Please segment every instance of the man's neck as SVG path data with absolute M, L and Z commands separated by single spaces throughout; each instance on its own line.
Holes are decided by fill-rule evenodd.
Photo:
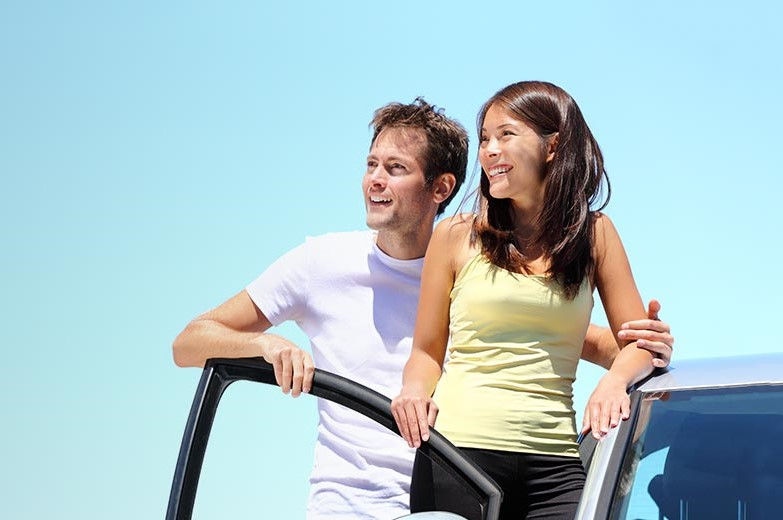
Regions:
M 380 230 L 377 236 L 376 243 L 383 252 L 393 258 L 401 260 L 407 260 L 416 259 L 424 257 L 430 239 L 432 234 L 432 227 L 417 233 L 413 233 L 405 234 Z

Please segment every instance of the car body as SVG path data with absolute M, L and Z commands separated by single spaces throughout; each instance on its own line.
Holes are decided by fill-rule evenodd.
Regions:
M 576 519 L 666 519 L 670 520 L 701 519 L 783 519 L 783 354 L 763 354 L 745 356 L 677 361 L 669 370 L 654 375 L 632 392 L 632 412 L 630 418 L 596 444 L 588 440 L 581 448 L 589 473 Z
M 597 443 L 590 435 L 580 443 L 580 454 L 588 473 L 576 520 L 633 520 L 764 519 L 783 518 L 783 450 L 779 449 L 783 434 L 783 354 L 761 355 L 679 361 L 669 369 L 656 372 L 631 392 L 631 416 Z M 260 358 L 210 360 L 203 371 L 185 431 L 170 496 L 166 520 L 190 520 L 201 468 L 213 420 L 223 392 L 233 381 L 244 380 L 275 385 L 272 367 Z M 435 431 L 421 451 L 450 472 L 476 500 L 482 519 L 493 520 L 498 516 L 502 494 L 497 484 Z M 311 394 L 343 404 L 396 432 L 387 397 L 341 377 L 317 369 Z M 427 514 L 418 518 L 439 518 L 438 514 Z

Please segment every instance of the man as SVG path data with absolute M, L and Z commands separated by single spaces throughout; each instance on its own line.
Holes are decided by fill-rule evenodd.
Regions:
M 465 179 L 469 141 L 463 127 L 420 99 L 409 105 L 394 103 L 377 110 L 371 123 L 374 131 L 362 185 L 370 231 L 329 234 L 313 238 L 281 257 L 247 288 L 218 307 L 193 320 L 173 342 L 175 362 L 181 366 L 202 366 L 209 357 L 263 357 L 274 366 L 276 380 L 284 392 L 295 396 L 310 390 L 314 366 L 348 377 L 392 398 L 400 389 L 402 369 L 410 353 L 422 263 L 436 215 L 442 213 Z M 308 519 L 339 518 L 391 519 L 407 514 L 409 485 L 413 454 L 403 441 L 363 416 L 335 404 L 318 400 L 319 423 L 308 507 Z M 642 339 L 668 363 L 672 340 L 667 325 L 655 321 L 657 310 L 651 306 L 651 319 L 628 324 L 627 339 Z M 590 326 L 582 357 L 606 367 L 619 351 L 610 330 Z M 284 338 L 266 332 L 271 326 L 293 319 L 310 338 L 314 358 Z

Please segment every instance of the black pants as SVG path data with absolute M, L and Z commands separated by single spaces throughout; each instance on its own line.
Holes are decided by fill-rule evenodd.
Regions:
M 567 457 L 467 448 L 459 448 L 462 452 L 479 465 L 502 489 L 504 494 L 500 516 L 501 520 L 549 519 L 573 520 L 585 481 L 585 473 L 579 457 Z M 440 466 L 432 464 L 427 456 L 417 453 L 414 465 L 411 486 L 411 512 L 434 511 L 445 511 L 459 514 L 470 520 L 481 518 L 478 503 L 465 487 Z

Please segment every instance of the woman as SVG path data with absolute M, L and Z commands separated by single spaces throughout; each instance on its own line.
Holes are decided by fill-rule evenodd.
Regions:
M 486 102 L 479 114 L 481 180 L 475 214 L 454 216 L 437 225 L 425 257 L 413 348 L 403 374 L 403 388 L 391 407 L 401 432 L 410 445 L 418 447 L 432 425 L 479 464 L 505 490 L 501 518 L 573 518 L 584 481 L 584 471 L 578 456 L 571 388 L 593 305 L 592 289 L 597 288 L 615 336 L 622 322 L 646 317 L 620 238 L 608 217 L 599 212 L 607 201 L 595 209 L 606 174 L 601 153 L 575 101 L 561 88 L 545 82 L 519 82 L 502 89 Z M 630 414 L 626 388 L 652 371 L 650 352 L 624 347 L 588 401 L 582 430 L 600 437 Z M 473 517 L 474 513 L 462 501 L 464 493 L 419 456 L 413 472 L 411 511 L 438 509 Z M 448 362 L 443 366 L 450 337 Z

